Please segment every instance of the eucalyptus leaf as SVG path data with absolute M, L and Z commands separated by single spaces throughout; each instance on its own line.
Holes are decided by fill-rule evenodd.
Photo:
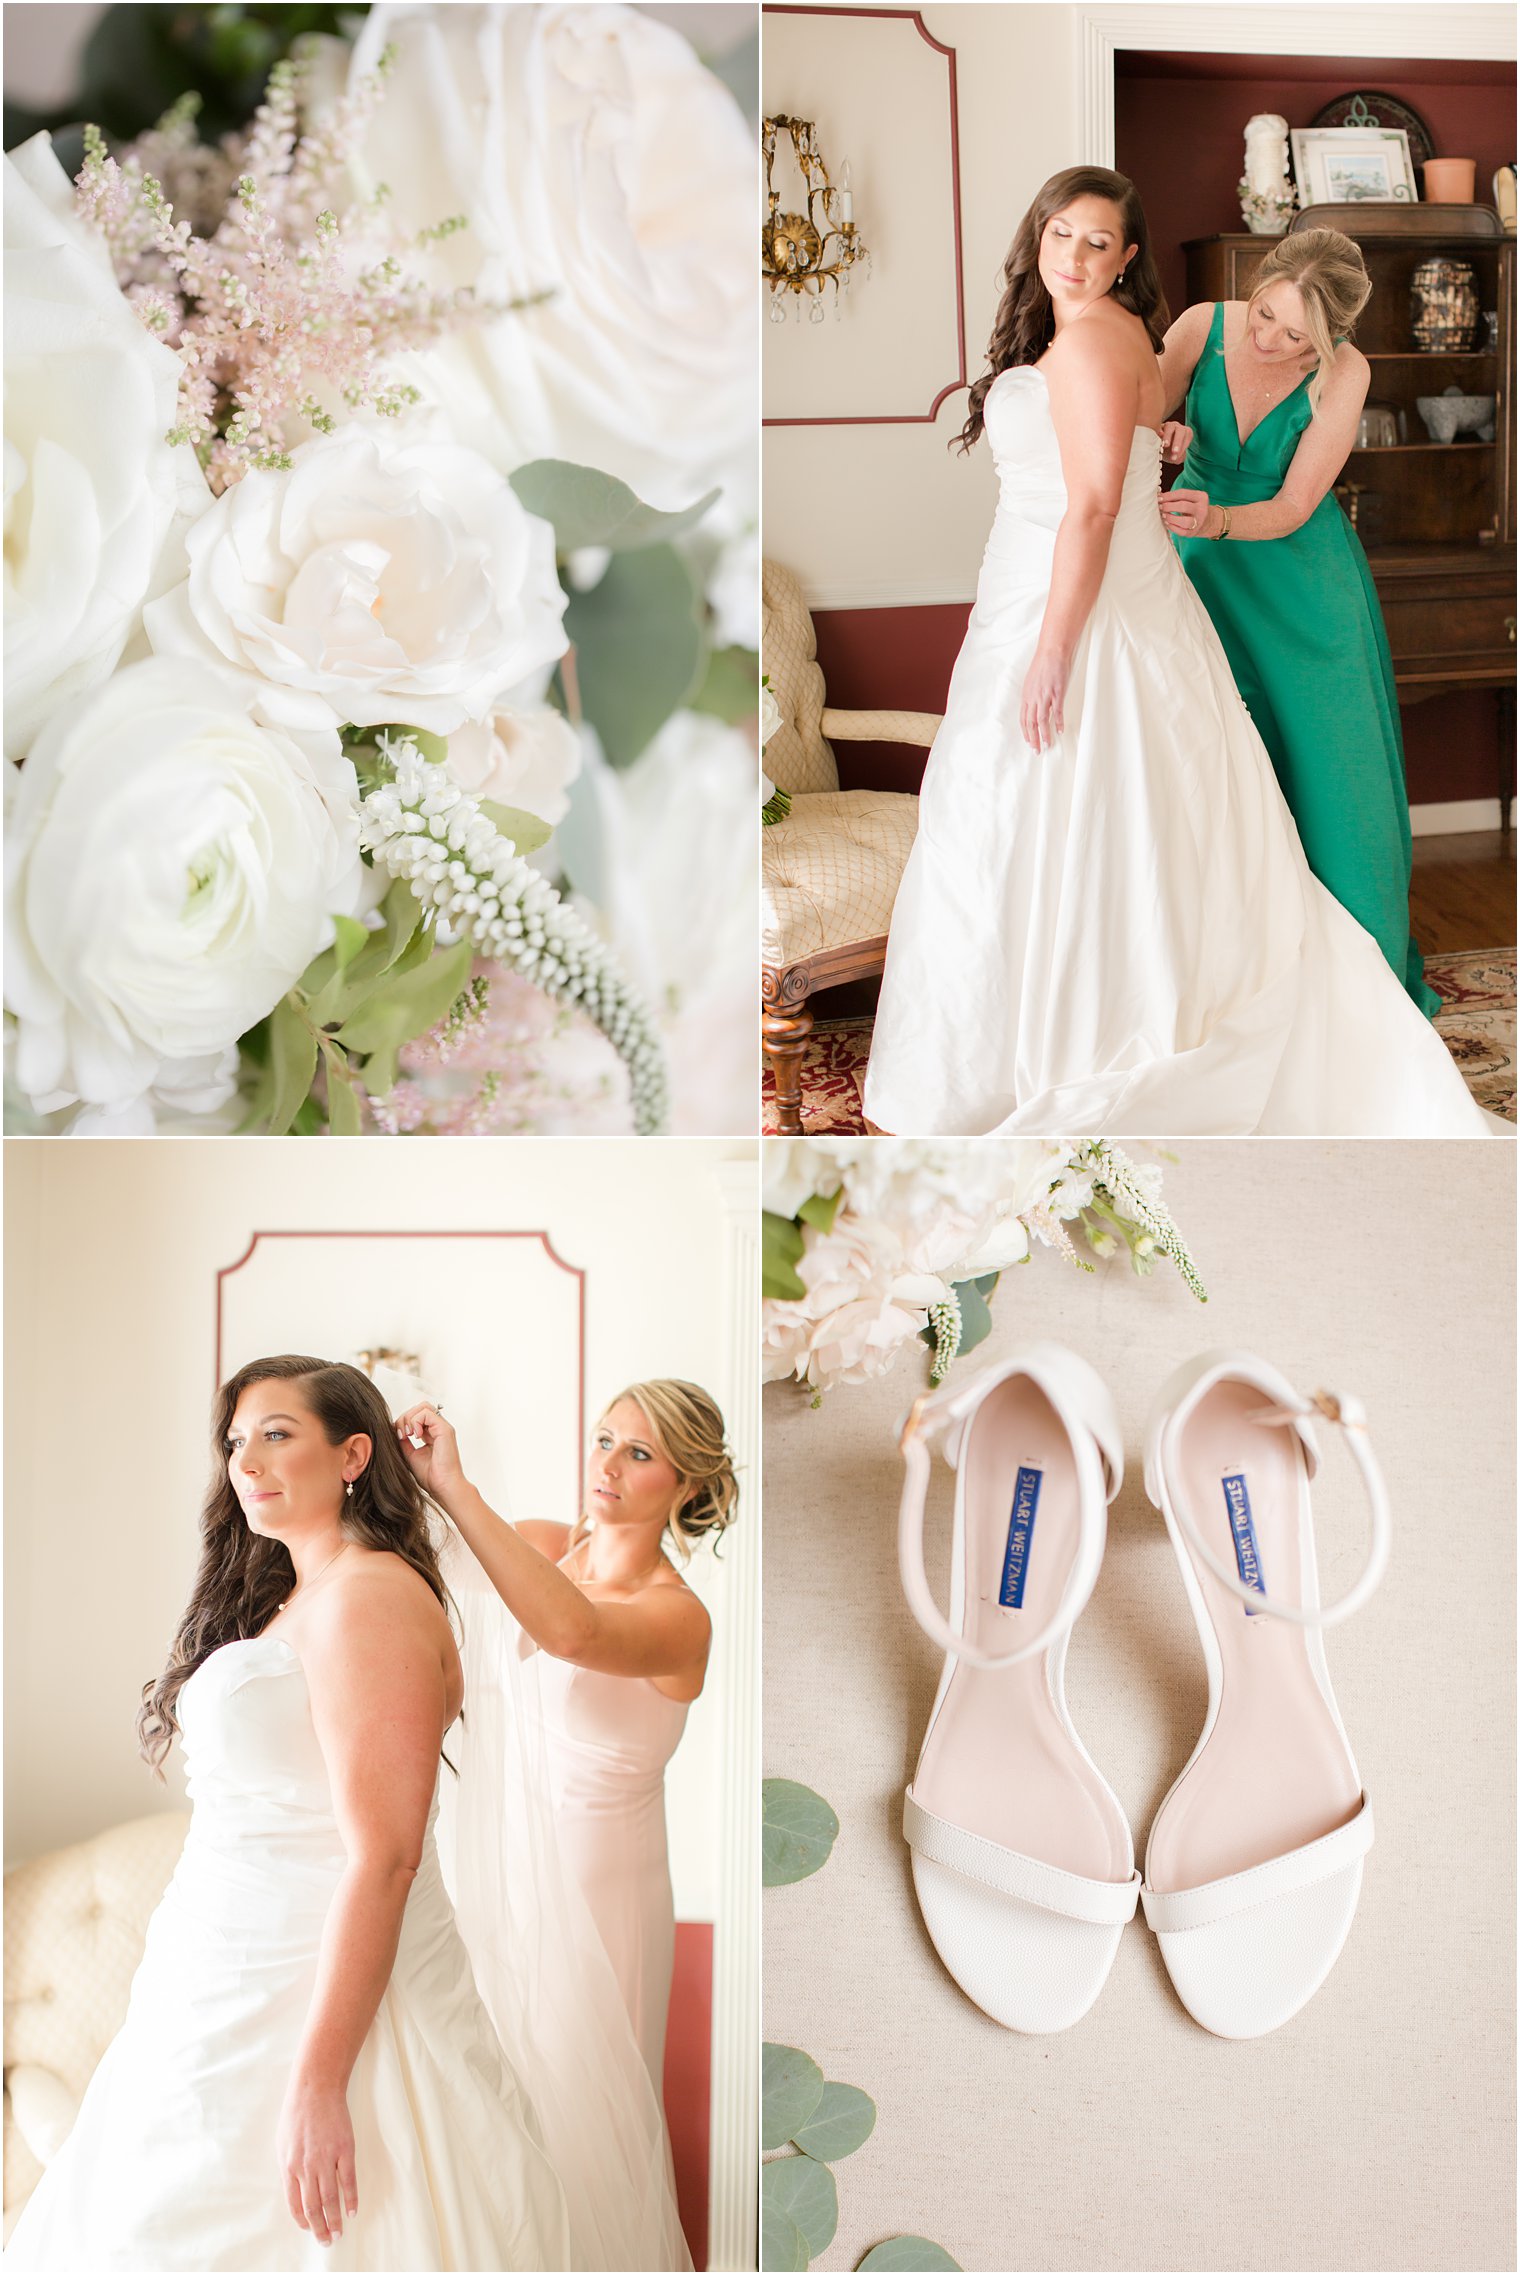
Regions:
M 757 711 L 759 703 L 759 658 L 754 650 L 740 646 L 712 650 L 701 684 L 690 698 L 690 708 L 733 724 L 749 718 Z
M 812 2157 L 830 2163 L 856 2152 L 871 2135 L 878 2115 L 874 2101 L 859 2088 L 827 2080 L 818 2105 L 809 2121 L 792 2136 L 796 2146 Z
M 598 734 L 611 765 L 629 766 L 700 683 L 706 660 L 703 595 L 694 570 L 671 546 L 662 544 L 614 556 L 604 576 L 590 592 L 570 594 L 564 627 L 576 650 L 576 674 L 584 714 Z
M 765 1210 L 762 1214 L 762 1293 L 765 1298 L 780 1300 L 798 1300 L 806 1294 L 806 1289 L 795 1268 L 803 1253 L 804 1245 L 800 1227 L 790 1219 Z
M 825 2081 L 820 2067 L 801 2050 L 769 2042 L 764 2044 L 762 2058 L 762 2146 L 767 2150 L 779 2149 L 811 2117 L 822 2096 Z
M 267 1123 L 268 1134 L 278 1135 L 287 1133 L 310 1089 L 317 1062 L 317 1041 L 307 1018 L 288 995 L 284 997 L 271 1016 L 269 1028 L 269 1063 L 272 1080 L 272 1090 Z
M 992 1317 L 987 1298 L 996 1282 L 996 1274 L 976 1280 L 957 1283 L 956 1290 L 961 1305 L 962 1331 L 958 1355 L 963 1355 L 984 1341 L 991 1331 Z
M 533 814 L 490 800 L 480 800 L 481 809 L 502 837 L 510 839 L 518 854 L 526 855 L 540 848 L 551 835 L 552 826 Z
M 838 2198 L 836 2181 L 827 2166 L 804 2153 L 768 2161 L 761 2167 L 761 2205 L 784 2213 L 792 2219 L 805 2237 L 809 2258 L 816 2258 L 832 2241 L 838 2225 Z
M 926 2271 L 926 2275 L 935 2275 L 942 2270 L 959 2270 L 959 2264 L 939 2246 L 921 2237 L 907 2235 L 893 2237 L 872 2249 L 857 2265 L 861 2275 L 868 2270 L 895 2271 L 895 2275 L 910 2275 L 910 2271 Z
M 445 763 L 448 755 L 448 738 L 437 732 L 399 723 L 388 730 L 392 737 L 412 741 L 425 761 L 431 764 Z
M 763 2271 L 798 2271 L 807 2269 L 809 2258 L 806 2239 L 789 2214 L 778 2208 L 762 2205 L 760 2266 Z
M 525 464 L 509 477 L 512 487 L 527 510 L 553 524 L 557 550 L 563 555 L 589 546 L 617 551 L 640 549 L 672 539 L 696 526 L 721 493 L 716 487 L 686 508 L 668 513 L 644 504 L 626 483 L 595 469 L 559 459 L 539 459 Z
M 788 1779 L 768 1778 L 762 1783 L 762 1850 L 763 1886 L 791 1885 L 817 1872 L 827 1860 L 839 1830 L 839 1819 L 825 1800 L 805 1785 Z

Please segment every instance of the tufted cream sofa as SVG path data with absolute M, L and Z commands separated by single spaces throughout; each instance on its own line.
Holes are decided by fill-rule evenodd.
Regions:
M 931 744 L 940 723 L 938 715 L 897 711 L 845 711 L 827 707 L 813 626 L 797 576 L 773 561 L 763 567 L 763 661 L 783 721 L 764 746 L 764 772 L 793 799 L 788 816 L 762 831 L 762 986 L 764 1047 L 775 1073 L 780 1133 L 800 1134 L 800 1063 L 814 1022 L 806 1004 L 813 990 L 882 971 L 891 910 L 917 827 L 917 798 L 899 792 L 842 791 L 829 739 Z
M 190 1818 L 183 1812 L 166 1812 L 129 1822 L 75 1846 L 39 1857 L 6 1875 L 4 1938 L 4 2230 L 6 2237 L 42 2171 L 71 2126 L 84 2089 L 125 2015 L 131 1981 L 142 1955 L 147 1924 L 175 1868 Z

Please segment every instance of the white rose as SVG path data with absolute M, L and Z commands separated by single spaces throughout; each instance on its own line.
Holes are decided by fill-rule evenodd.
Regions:
M 581 739 L 562 714 L 547 704 L 499 709 L 483 722 L 463 727 L 449 737 L 448 764 L 456 780 L 474 797 L 494 801 L 532 814 L 551 827 L 563 819 L 569 807 L 568 786 L 581 770 Z
M 272 725 L 300 729 L 406 724 L 445 734 L 488 715 L 499 697 L 565 652 L 564 595 L 555 572 L 553 529 L 523 508 L 507 481 L 474 452 L 447 441 L 352 425 L 299 446 L 290 471 L 252 471 L 211 506 L 188 534 L 189 579 L 144 612 L 154 650 L 209 661 L 247 676 L 259 716 Z
M 150 335 L 118 289 L 103 241 L 73 213 L 72 188 L 45 135 L 38 135 L 5 160 L 5 749 L 22 756 L 52 708 L 101 682 L 115 666 L 151 586 L 177 514 L 202 510 L 210 496 L 192 451 L 164 440 L 176 418 L 179 360 Z
M 768 685 L 763 685 L 760 692 L 760 734 L 762 747 L 784 723 L 783 716 L 774 693 Z
M 818 1389 L 861 1382 L 886 1372 L 904 1343 L 917 1336 L 926 1324 L 929 1306 L 944 1300 L 948 1289 L 937 1277 L 907 1270 L 899 1245 L 884 1228 L 840 1216 L 827 1235 L 810 1226 L 804 1229 L 805 1252 L 797 1268 L 807 1292 L 802 1306 L 810 1322 L 806 1377 Z
M 50 719 L 22 770 L 6 835 L 5 997 L 16 1019 L 15 1079 L 39 1112 L 81 1101 L 114 1117 L 140 1113 L 147 1094 L 182 1109 L 206 1112 L 231 1095 L 238 1038 L 272 1009 L 331 935 L 330 917 L 359 908 L 366 874 L 357 855 L 357 783 L 335 734 L 295 737 L 254 723 L 238 691 L 222 675 L 182 662 L 154 658 L 127 668 Z
M 352 80 L 372 72 L 382 47 L 394 42 L 399 58 L 364 150 L 367 174 L 390 185 L 395 218 L 418 229 L 460 212 L 471 225 L 435 248 L 447 279 L 499 302 L 548 289 L 554 297 L 536 309 L 453 335 L 416 357 L 412 375 L 448 412 L 453 429 L 508 470 L 530 457 L 557 456 L 612 472 L 657 506 L 687 503 L 734 450 L 756 449 L 759 308 L 752 274 L 757 168 L 754 139 L 734 99 L 678 32 L 626 6 L 406 6 L 373 8 L 355 45 Z

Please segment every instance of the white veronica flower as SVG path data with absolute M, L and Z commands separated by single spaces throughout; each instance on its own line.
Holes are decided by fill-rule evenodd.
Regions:
M 389 184 L 396 218 L 419 229 L 459 212 L 471 225 L 435 248 L 447 278 L 498 302 L 547 290 L 553 297 L 532 311 L 455 334 L 416 357 L 412 376 L 448 412 L 453 429 L 508 470 L 530 457 L 558 456 L 616 475 L 657 506 L 687 504 L 736 450 L 753 452 L 757 426 L 758 304 L 747 256 L 754 236 L 757 171 L 754 139 L 735 100 L 679 33 L 627 6 L 376 6 L 356 41 L 350 84 L 372 71 L 386 44 L 400 53 L 364 152 L 368 174 Z
M 196 1112 L 225 1103 L 234 1088 L 237 1040 L 275 1005 L 331 936 L 331 916 L 359 911 L 367 878 L 358 856 L 357 782 L 334 733 L 298 737 L 254 723 L 238 690 L 222 675 L 183 661 L 153 659 L 130 666 L 50 719 L 21 772 L 6 833 L 5 1002 L 16 1018 L 14 1077 L 39 1113 L 79 1103 L 101 1111 L 94 1127 L 145 1127 L 153 1098 Z
M 556 574 L 552 528 L 523 508 L 507 481 L 474 452 L 445 440 L 353 424 L 298 446 L 289 471 L 252 471 L 214 503 L 188 534 L 189 579 L 144 611 L 153 649 L 220 665 L 244 676 L 260 719 L 296 730 L 403 724 L 443 733 L 488 716 L 499 697 L 565 652 L 564 596 Z
M 151 335 L 119 291 L 103 240 L 74 215 L 72 188 L 45 135 L 36 136 L 4 161 L 5 610 L 6 752 L 22 756 L 52 708 L 104 680 L 117 662 L 155 578 L 177 514 L 192 515 L 209 504 L 210 495 L 192 451 L 170 446 L 164 437 L 175 422 L 180 365 L 174 353 Z

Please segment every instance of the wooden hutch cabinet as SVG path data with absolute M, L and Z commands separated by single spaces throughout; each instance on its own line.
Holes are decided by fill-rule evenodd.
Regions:
M 1335 227 L 1357 240 L 1375 288 L 1355 334 L 1372 367 L 1368 403 L 1388 406 L 1400 420 L 1399 442 L 1352 452 L 1337 488 L 1343 504 L 1351 503 L 1383 607 L 1402 705 L 1456 690 L 1492 687 L 1501 694 L 1499 799 L 1507 828 L 1514 791 L 1514 692 L 1516 677 L 1514 390 L 1515 375 L 1514 238 L 1503 235 L 1493 209 L 1476 206 L 1317 206 L 1294 218 L 1296 227 Z M 1410 285 L 1415 268 L 1435 254 L 1461 259 L 1476 272 L 1480 309 L 1498 312 L 1497 344 L 1463 351 L 1419 349 L 1414 343 Z M 1186 246 L 1190 301 L 1246 299 L 1272 239 L 1244 233 L 1190 240 Z M 1431 442 L 1415 402 L 1456 385 L 1465 393 L 1495 396 L 1495 440 Z

